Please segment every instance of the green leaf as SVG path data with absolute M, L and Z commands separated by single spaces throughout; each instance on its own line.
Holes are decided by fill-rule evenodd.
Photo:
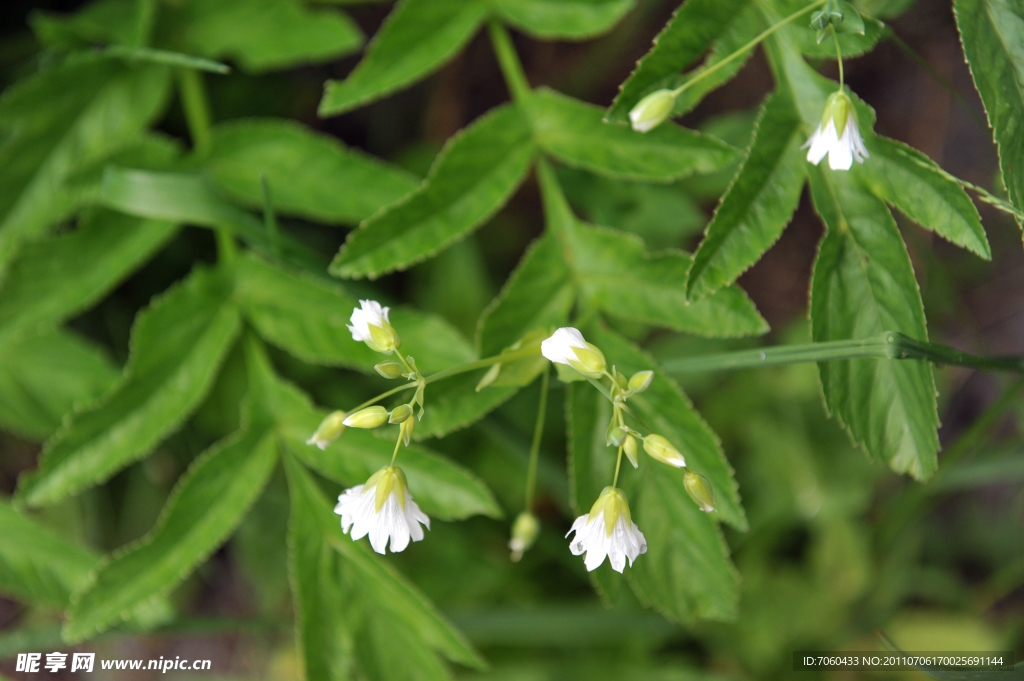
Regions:
M 69 59 L 62 65 L 39 73 L 6 90 L 0 100 L 0 131 L 8 133 L 0 146 L 0 268 L 7 264 L 22 241 L 39 238 L 51 227 L 72 215 L 89 197 L 89 192 L 72 182 L 75 174 L 103 160 L 128 145 L 162 110 L 167 98 L 169 80 L 167 68 L 152 66 L 129 68 L 108 60 L 90 57 Z
M 719 439 L 698 413 L 676 382 L 659 367 L 651 357 L 617 335 L 607 330 L 593 329 L 591 341 L 603 350 L 608 360 L 628 376 L 638 371 L 655 370 L 655 378 L 646 392 L 631 397 L 628 404 L 646 425 L 670 441 L 684 457 L 688 467 L 707 478 L 715 494 L 718 518 L 741 531 L 747 530 L 747 522 L 741 503 L 733 471 L 723 452 Z M 651 460 L 659 477 L 678 478 L 678 485 L 682 485 L 683 472 Z M 683 501 L 697 510 L 696 505 L 684 493 Z
M 478 344 L 482 358 L 494 356 L 518 341 L 532 330 L 563 326 L 576 299 L 576 288 L 557 239 L 551 233 L 546 233 L 531 244 L 499 294 L 481 316 L 478 326 Z
M 750 0 L 688 0 L 675 13 L 672 19 L 655 39 L 653 47 L 640 61 L 637 67 L 620 88 L 620 92 L 607 113 L 608 120 L 616 122 L 628 122 L 628 113 L 643 97 L 657 89 L 673 87 L 681 71 L 705 53 L 712 42 L 721 37 L 729 30 L 732 22 L 741 14 Z
M 0 342 L 0 425 L 10 431 L 32 440 L 44 440 L 61 425 L 62 417 L 71 412 L 75 405 L 90 402 L 106 392 L 116 383 L 120 373 L 106 354 L 97 347 L 73 334 L 62 330 L 45 330 L 38 334 L 30 333 Z
M 241 256 L 237 264 L 234 296 L 250 323 L 269 341 L 306 361 L 318 364 L 352 367 L 368 372 L 384 358 L 361 342 L 355 341 L 346 326 L 358 301 L 337 284 L 286 270 L 254 256 Z M 388 315 L 402 341 L 402 352 L 415 358 L 420 369 L 429 374 L 474 360 L 473 350 L 463 337 L 440 317 L 395 307 Z
M 91 306 L 151 257 L 178 233 L 178 226 L 167 222 L 139 219 L 103 210 L 85 213 L 76 230 L 26 245 L 10 266 L 0 292 L 0 343 L 19 334 L 53 326 Z
M 300 465 L 290 457 L 285 457 L 285 466 L 293 499 L 306 506 L 306 513 L 320 521 L 320 531 L 341 556 L 343 565 L 357 591 L 376 611 L 370 615 L 394 620 L 409 631 L 413 640 L 420 641 L 449 659 L 479 669 L 485 668 L 486 663 L 458 631 L 443 619 L 429 600 L 387 563 L 376 558 L 360 542 L 354 542 L 344 534 L 337 519 L 321 492 Z
M 60 536 L 26 516 L 13 509 L 6 499 L 0 499 L 0 534 L 5 539 L 0 544 L 0 592 L 30 604 L 64 610 L 71 596 L 85 581 L 99 558 L 87 549 Z
M 603 109 L 544 88 L 533 92 L 526 106 L 533 128 L 535 140 L 542 150 L 573 166 L 580 167 L 615 178 L 666 182 L 695 173 L 706 173 L 720 170 L 735 159 L 735 151 L 720 140 L 676 125 L 662 125 L 646 133 L 637 132 L 628 127 L 603 123 Z
M 84 587 L 73 596 L 62 636 L 70 643 L 78 642 L 110 627 L 134 608 L 155 597 L 167 594 L 225 541 L 263 489 L 277 460 L 274 438 L 264 428 L 243 431 L 213 446 L 196 459 L 174 489 L 154 529 L 137 543 L 106 558 Z
M 534 154 L 527 118 L 513 105 L 506 105 L 493 110 L 450 139 L 434 163 L 426 180 L 417 192 L 364 222 L 359 229 L 352 232 L 331 265 L 330 272 L 336 276 L 351 278 L 374 277 L 405 268 L 428 258 L 457 239 L 462 238 L 493 216 L 513 194 L 529 170 Z
M 263 208 L 261 177 L 265 176 L 271 190 L 274 208 L 281 213 L 294 215 L 329 224 L 346 224 L 358 222 L 415 190 L 420 183 L 414 176 L 355 149 L 348 149 L 333 137 L 317 133 L 292 121 L 280 119 L 251 119 L 226 122 L 214 128 L 212 147 L 204 165 L 206 171 L 229 196 L 252 208 Z
M 544 40 L 581 40 L 597 36 L 611 29 L 634 5 L 633 0 L 492 0 L 493 11 L 505 22 L 534 37 Z
M 102 482 L 122 468 L 145 455 L 199 405 L 212 383 L 218 367 L 240 327 L 239 313 L 229 301 L 230 286 L 220 272 L 198 269 L 183 282 L 162 295 L 138 316 L 132 331 L 131 352 L 123 381 L 105 398 L 87 410 L 76 414 L 45 446 L 37 470 L 20 477 L 17 498 L 32 506 L 51 504 L 92 485 Z
M 394 438 L 384 439 L 376 436 L 374 432 L 350 428 L 325 450 L 305 443 L 328 413 L 314 407 L 307 396 L 291 384 L 275 376 L 265 356 L 250 342 L 246 348 L 251 397 L 263 420 L 273 423 L 285 446 L 305 463 L 327 477 L 348 486 L 362 484 L 375 472 L 390 463 L 399 429 L 392 427 Z M 432 516 L 447 520 L 460 519 L 479 514 L 500 518 L 502 514 L 492 494 L 482 482 L 471 473 L 446 458 L 417 445 L 400 449 L 398 463 L 406 473 L 411 493 L 424 511 Z
M 842 7 L 836 7 L 845 14 L 844 21 L 837 26 L 837 35 L 842 54 L 845 59 L 862 55 L 872 50 L 885 34 L 885 24 L 875 19 L 863 17 L 848 3 L 843 3 Z M 810 27 L 808 14 L 807 19 L 801 18 L 792 24 L 789 34 L 802 53 L 813 59 L 819 59 L 824 56 L 834 59 L 836 55 L 835 41 L 830 32 L 826 36 L 819 44 L 817 40 L 816 31 Z M 811 3 L 807 0 L 774 0 L 774 4 L 780 16 L 788 16 Z
M 860 188 L 843 173 L 815 169 L 810 175 L 814 206 L 828 228 L 813 269 L 811 298 L 812 339 L 816 342 L 867 337 L 886 330 L 899 331 L 919 340 L 928 340 L 925 315 L 912 265 L 894 220 L 882 201 Z M 875 459 L 886 461 L 896 472 L 909 472 L 919 480 L 927 479 L 935 470 L 938 450 L 936 392 L 931 367 L 927 362 L 862 359 L 818 363 L 826 406 L 849 431 L 851 439 Z
M 434 437 L 441 437 L 451 432 L 467 427 L 479 420 L 511 398 L 517 391 L 516 387 L 501 387 L 494 385 L 478 393 L 474 390 L 486 370 L 473 371 L 430 384 L 426 390 L 426 412 L 422 421 L 418 424 L 414 433 L 414 439 L 421 440 Z
M 661 470 L 646 462 L 638 497 L 634 503 L 633 518 L 647 539 L 648 551 L 637 559 L 630 571 L 630 583 L 641 600 L 671 619 L 689 623 L 698 618 L 731 622 L 737 616 L 739 595 L 739 577 L 728 557 L 728 547 L 713 521 L 694 504 L 685 491 L 682 472 L 678 470 Z
M 140 43 L 139 26 L 139 12 L 143 3 L 136 3 L 129 0 L 99 0 L 86 4 L 73 14 L 59 14 L 36 10 L 28 18 L 28 22 L 40 43 L 49 47 L 60 47 L 71 50 L 87 48 L 99 44 L 136 44 Z
M 894 206 L 923 227 L 934 231 L 941 236 L 987 260 L 991 260 L 991 251 L 977 209 L 963 188 L 924 154 L 900 142 L 880 136 L 870 135 L 865 141 L 871 155 L 869 161 L 855 168 L 854 173 L 877 197 Z
M 697 251 L 687 281 L 687 295 L 695 301 L 733 282 L 759 259 L 781 235 L 796 209 L 805 180 L 805 156 L 801 146 L 804 140 L 802 121 L 790 98 L 784 93 L 775 92 L 765 103 L 755 128 L 754 137 L 738 174 L 722 199 Z
M 454 57 L 477 31 L 489 12 L 488 4 L 477 0 L 402 0 L 395 7 L 369 45 L 362 60 L 344 81 L 328 80 L 318 114 L 323 117 L 337 115 L 371 102 L 420 80 Z
M 363 34 L 348 15 L 330 8 L 314 9 L 299 0 L 192 0 L 161 7 L 161 29 L 157 37 L 158 42 L 180 52 L 218 59 L 234 59 L 244 71 L 255 73 L 332 60 L 355 52 L 363 44 Z

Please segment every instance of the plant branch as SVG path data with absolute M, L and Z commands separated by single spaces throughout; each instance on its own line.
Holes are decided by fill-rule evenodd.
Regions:
M 547 404 L 547 397 L 549 386 L 550 367 L 546 366 L 542 376 L 541 389 L 534 432 L 530 450 L 526 484 L 525 503 L 525 511 L 532 512 L 540 445 L 544 428 Z
M 506 83 L 514 101 L 519 102 L 525 100 L 532 91 L 510 36 L 504 26 L 496 21 L 491 21 L 489 25 L 489 32 L 493 47 Z

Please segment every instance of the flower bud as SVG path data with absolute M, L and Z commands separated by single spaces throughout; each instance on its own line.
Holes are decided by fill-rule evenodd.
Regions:
M 632 128 L 639 132 L 647 132 L 665 121 L 670 115 L 675 104 L 675 96 L 671 91 L 664 89 L 659 89 L 646 96 L 637 103 L 629 113 Z
M 500 373 L 502 365 L 500 363 L 496 363 L 487 371 L 476 386 L 475 391 L 479 392 L 493 383 L 498 377 Z
M 711 512 L 716 510 L 714 496 L 712 488 L 706 478 L 690 470 L 687 470 L 684 479 L 684 486 L 689 495 L 703 512 Z
M 640 393 L 645 391 L 650 385 L 654 376 L 654 372 L 650 370 L 645 370 L 635 374 L 629 379 L 628 386 L 629 390 L 635 393 Z
M 329 444 L 340 436 L 345 428 L 346 413 L 343 411 L 335 411 L 328 415 L 322 422 L 316 431 L 306 442 L 307 445 L 315 445 L 324 450 Z
M 381 376 L 387 379 L 395 379 L 401 376 L 404 370 L 402 366 L 399 363 L 392 361 L 377 363 L 374 368 Z
M 665 438 L 656 434 L 651 434 L 644 438 L 644 450 L 653 458 L 667 464 L 680 468 L 685 467 L 685 460 L 675 447 Z
M 402 423 L 412 416 L 412 407 L 407 404 L 403 404 L 393 410 L 389 415 L 388 422 L 392 424 Z
M 606 446 L 620 447 L 627 436 L 627 431 L 621 427 L 614 424 L 614 419 L 606 434 Z
M 348 327 L 354 340 L 364 342 L 374 351 L 390 354 L 400 347 L 400 340 L 396 331 L 390 324 L 388 318 L 389 308 L 380 306 L 378 302 L 370 300 L 360 300 L 360 307 L 354 309 L 350 319 L 351 323 Z
M 508 545 L 511 550 L 511 560 L 517 563 L 522 557 L 523 553 L 531 547 L 535 542 L 539 533 L 540 525 L 537 519 L 528 511 L 523 511 L 516 519 L 513 525 L 511 538 Z
M 400 432 L 399 436 L 402 440 L 405 446 L 408 447 L 416 424 L 416 418 L 408 418 L 402 422 L 400 428 Z
M 585 348 L 574 348 L 576 359 L 569 359 L 569 365 L 585 376 L 592 378 L 599 378 L 604 372 L 606 368 L 606 362 L 602 352 L 597 347 L 587 343 Z
M 633 467 L 638 468 L 636 439 L 631 435 L 627 435 L 623 443 L 623 450 Z
M 383 406 L 375 405 L 358 411 L 350 415 L 343 421 L 344 425 L 352 427 L 367 429 L 377 428 L 383 424 L 388 420 L 388 412 Z
M 618 387 L 622 389 L 627 389 L 628 381 L 625 375 L 620 371 L 614 368 L 613 369 L 612 374 L 613 374 L 615 383 Z

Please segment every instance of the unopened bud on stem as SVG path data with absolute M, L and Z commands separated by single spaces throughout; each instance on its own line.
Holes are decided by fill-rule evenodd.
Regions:
M 389 413 L 383 406 L 375 405 L 358 411 L 350 415 L 343 421 L 344 425 L 352 427 L 367 429 L 377 428 L 385 423 L 388 419 Z
M 690 470 L 687 470 L 684 479 L 684 485 L 691 498 L 695 501 L 702 511 L 707 512 L 711 512 L 716 510 L 714 495 L 711 485 L 704 477 Z
M 629 379 L 628 386 L 629 390 L 635 393 L 640 393 L 645 391 L 650 385 L 654 376 L 654 372 L 650 370 L 647 370 L 636 373 Z
M 347 416 L 344 411 L 335 411 L 328 415 L 322 422 L 316 431 L 306 442 L 307 445 L 315 445 L 324 450 L 329 444 L 340 436 L 346 427 L 344 422 Z
M 528 511 L 523 511 L 516 519 L 513 525 L 511 538 L 508 545 L 511 551 L 511 560 L 517 563 L 522 557 L 523 553 L 531 547 L 535 542 L 539 533 L 540 525 L 537 519 Z
M 679 468 L 685 467 L 685 460 L 675 447 L 665 437 L 655 434 L 651 434 L 644 438 L 644 450 L 653 458 L 662 462 L 673 466 Z
M 375 370 L 383 377 L 387 379 L 395 379 L 401 376 L 404 371 L 403 367 L 398 363 L 393 361 L 384 361 L 374 366 Z
M 630 112 L 629 116 L 632 128 L 639 132 L 647 132 L 661 124 L 670 116 L 674 106 L 676 97 L 671 90 L 659 89 L 646 96 L 637 103 Z

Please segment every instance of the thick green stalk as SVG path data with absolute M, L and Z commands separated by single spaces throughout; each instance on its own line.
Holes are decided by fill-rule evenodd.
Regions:
M 489 32 L 493 47 L 508 88 L 514 101 L 521 102 L 529 96 L 531 89 L 511 39 L 506 29 L 497 20 L 489 23 Z

